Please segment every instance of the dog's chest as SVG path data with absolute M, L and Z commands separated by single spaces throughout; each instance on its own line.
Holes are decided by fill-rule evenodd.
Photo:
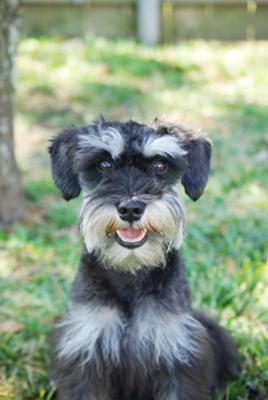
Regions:
M 200 323 L 187 313 L 171 312 L 155 301 L 148 300 L 138 305 L 129 318 L 117 306 L 102 306 L 94 304 L 80 305 L 72 305 L 60 324 L 61 338 L 58 347 L 58 357 L 69 360 L 79 357 L 84 364 L 94 360 L 98 361 L 99 357 L 112 363 L 119 364 L 124 356 L 124 361 L 128 358 L 144 364 L 147 359 L 156 364 L 162 362 L 171 365 L 176 361 L 183 364 L 187 363 L 201 351 L 200 345 L 205 333 Z

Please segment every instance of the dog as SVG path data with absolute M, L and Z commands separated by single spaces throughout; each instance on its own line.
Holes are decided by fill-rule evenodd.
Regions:
M 53 178 L 64 199 L 69 200 L 78 196 L 82 191 L 82 205 L 80 219 L 80 229 L 84 239 L 84 245 L 78 270 L 72 286 L 68 310 L 55 327 L 54 362 L 58 400 L 205 400 L 216 391 L 225 389 L 229 379 L 240 372 L 240 362 L 236 347 L 230 335 L 212 319 L 192 309 L 190 294 L 182 258 L 178 250 L 184 238 L 185 226 L 185 213 L 179 190 L 180 183 L 189 197 L 195 201 L 202 195 L 208 179 L 212 146 L 210 141 L 190 128 L 156 119 L 150 126 L 132 121 L 123 122 L 107 121 L 100 117 L 90 125 L 81 127 L 73 126 L 60 133 L 53 139 L 49 149 L 51 158 Z

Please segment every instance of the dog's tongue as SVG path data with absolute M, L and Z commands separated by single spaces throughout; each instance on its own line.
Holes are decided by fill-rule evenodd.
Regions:
M 145 235 L 145 230 L 140 230 L 132 228 L 128 228 L 126 229 L 121 229 L 117 230 L 117 233 L 120 239 L 125 242 L 138 242 L 143 239 L 143 238 Z

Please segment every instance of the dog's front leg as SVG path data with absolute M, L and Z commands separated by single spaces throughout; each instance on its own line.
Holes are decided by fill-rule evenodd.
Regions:
M 146 366 L 151 369 L 151 373 L 153 377 L 153 395 L 155 400 L 207 400 L 209 396 L 214 366 L 213 350 L 210 344 L 207 332 L 202 324 L 187 310 L 182 311 L 171 307 L 167 308 L 165 303 L 161 302 L 154 296 L 148 296 L 137 306 L 131 322 L 131 329 L 129 336 L 128 348 L 133 360 Z
M 113 306 L 106 306 L 93 302 L 88 302 L 83 304 L 72 301 L 66 313 L 56 327 L 55 334 L 55 361 L 56 383 L 59 395 L 58 400 L 109 400 L 108 393 L 109 389 L 104 387 L 103 380 L 108 366 L 118 362 L 120 355 L 120 340 L 124 325 L 119 310 Z M 104 377 L 100 383 L 100 376 Z
M 80 373 L 76 370 L 70 372 L 68 367 L 64 367 L 61 372 L 61 376 L 58 378 L 57 387 L 57 391 L 56 400 L 97 400 L 91 390 L 88 380 Z
M 162 387 L 158 387 L 158 391 L 154 396 L 155 400 L 208 400 L 209 396 L 209 387 L 207 383 L 197 378 L 197 380 L 192 376 L 184 373 L 170 379 L 172 380 L 168 384 L 164 383 Z
M 177 400 L 181 398 L 179 397 L 178 396 L 178 384 L 175 379 L 171 380 L 168 384 L 165 382 L 159 385 L 155 391 L 154 392 L 154 396 L 156 400 Z
M 60 376 L 58 376 L 57 383 L 56 400 L 110 400 L 108 394 L 104 392 L 103 386 L 92 376 L 90 366 L 79 367 L 72 365 L 65 365 L 60 368 Z

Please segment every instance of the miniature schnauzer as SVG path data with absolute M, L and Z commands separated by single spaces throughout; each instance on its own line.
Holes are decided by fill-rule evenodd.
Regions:
M 212 143 L 189 128 L 156 120 L 149 126 L 132 121 L 124 122 L 106 121 L 101 117 L 91 125 L 82 127 L 71 127 L 54 138 L 50 147 L 53 177 L 64 198 L 69 200 L 78 196 L 81 190 L 83 199 L 80 222 L 80 226 L 85 244 L 76 276 L 73 284 L 67 312 L 56 326 L 54 356 L 58 400 L 206 400 L 214 392 L 225 388 L 229 378 L 237 374 L 240 368 L 236 347 L 228 333 L 213 320 L 191 308 L 190 292 L 185 275 L 183 261 L 178 250 L 183 240 L 185 228 L 185 212 L 177 187 L 180 181 L 191 199 L 197 200 L 203 192 L 208 178 Z

